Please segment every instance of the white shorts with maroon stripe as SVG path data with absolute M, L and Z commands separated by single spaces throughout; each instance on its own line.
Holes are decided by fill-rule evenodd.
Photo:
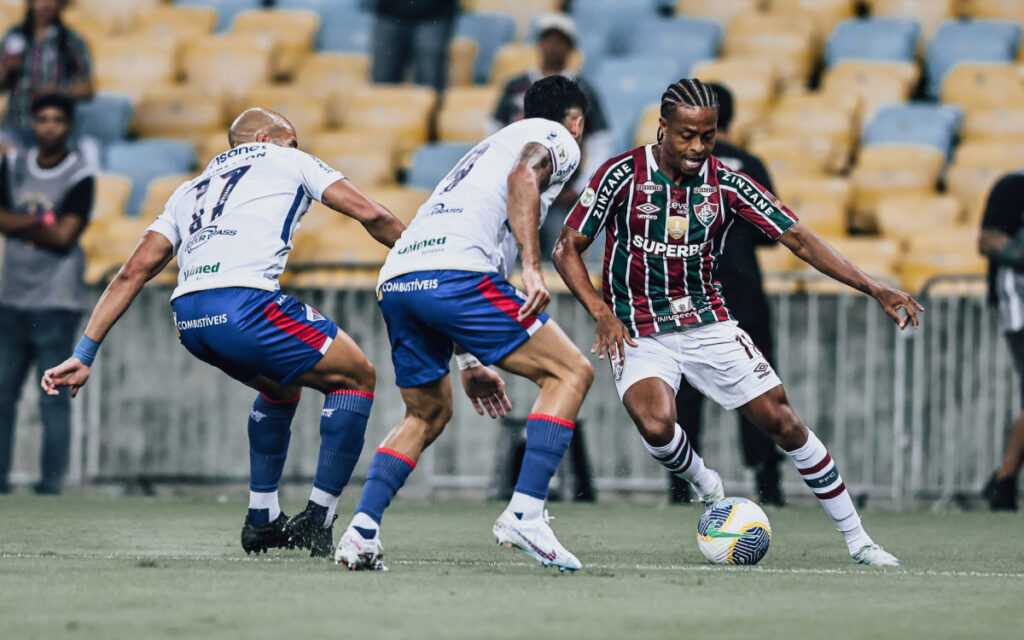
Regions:
M 632 385 L 647 378 L 661 379 L 677 392 L 683 375 L 698 390 L 728 410 L 736 409 L 781 384 L 781 380 L 753 343 L 748 334 L 734 321 L 723 321 L 674 332 L 653 335 L 635 339 L 637 347 L 626 346 L 624 361 L 611 361 L 616 387 L 621 398 Z

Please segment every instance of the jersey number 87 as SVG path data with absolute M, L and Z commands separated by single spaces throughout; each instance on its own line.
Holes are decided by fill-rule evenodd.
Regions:
M 252 165 L 245 165 L 224 173 L 218 177 L 227 180 L 212 211 L 210 218 L 211 223 L 222 215 L 226 203 L 237 183 L 246 173 Z M 205 202 L 211 179 L 207 179 L 195 185 L 196 193 L 196 199 L 192 222 L 189 227 L 190 234 L 194 234 L 203 227 L 202 218 L 205 212 Z

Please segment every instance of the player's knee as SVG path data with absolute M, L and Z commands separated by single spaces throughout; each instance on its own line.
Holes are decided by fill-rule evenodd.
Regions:
M 561 376 L 564 380 L 581 399 L 585 396 L 593 382 L 595 374 L 593 366 L 587 359 L 577 352 L 576 357 L 570 359 L 565 363 L 566 367 Z

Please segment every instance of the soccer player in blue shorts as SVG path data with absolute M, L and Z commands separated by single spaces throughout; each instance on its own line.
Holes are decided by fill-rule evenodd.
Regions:
M 330 555 L 335 506 L 361 451 L 375 385 L 375 369 L 352 339 L 315 309 L 281 292 L 278 277 L 284 270 L 292 238 L 313 199 L 359 221 L 377 241 L 392 247 L 405 226 L 384 208 L 362 195 L 339 172 L 298 149 L 295 129 L 281 115 L 261 109 L 249 109 L 236 118 L 229 133 L 230 150 L 216 156 L 199 176 L 180 185 L 101 297 L 72 357 L 43 375 L 42 387 L 50 396 L 66 385 L 74 396 L 87 381 L 99 344 L 147 281 L 159 273 L 177 253 L 179 267 L 178 284 L 170 299 L 180 340 L 192 354 L 260 392 L 249 415 L 250 466 L 250 503 L 240 539 L 246 552 L 296 546 L 310 549 L 311 556 Z M 278 487 L 287 451 L 291 425 L 303 386 L 326 394 L 320 426 L 321 443 L 312 492 L 306 510 L 290 519 L 280 512 Z
M 570 441 L 577 413 L 593 378 L 593 368 L 557 324 L 542 312 L 550 299 L 541 271 L 538 230 L 549 206 L 579 164 L 586 98 L 575 82 L 556 75 L 536 82 L 525 95 L 525 119 L 507 126 L 471 149 L 439 184 L 389 254 L 379 277 L 378 296 L 391 341 L 393 362 L 406 409 L 405 419 L 388 434 L 373 458 L 358 508 L 335 553 L 335 561 L 352 569 L 382 569 L 379 529 L 383 512 L 415 466 L 423 450 L 437 438 L 453 414 L 449 362 L 456 344 L 465 352 L 457 355 L 464 387 L 481 416 L 486 408 L 493 418 L 510 410 L 501 378 L 487 367 L 491 364 L 534 381 L 541 390 L 528 418 L 526 449 L 514 495 L 492 529 L 499 543 L 520 548 L 543 564 L 578 570 L 581 563 L 554 537 L 544 507 L 548 485 Z M 506 281 L 519 248 L 525 296 Z

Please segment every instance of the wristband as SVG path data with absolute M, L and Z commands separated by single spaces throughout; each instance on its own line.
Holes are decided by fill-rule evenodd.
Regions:
M 483 365 L 472 353 L 464 352 L 466 353 L 459 353 L 455 354 L 456 361 L 460 370 L 464 370 Z
M 37 211 L 34 216 L 35 222 L 37 225 L 45 227 L 53 227 L 56 223 L 56 214 L 51 210 Z
M 78 344 L 75 348 L 72 356 L 78 359 L 84 364 L 91 367 L 95 359 L 100 343 L 90 339 L 87 335 L 83 334 Z

